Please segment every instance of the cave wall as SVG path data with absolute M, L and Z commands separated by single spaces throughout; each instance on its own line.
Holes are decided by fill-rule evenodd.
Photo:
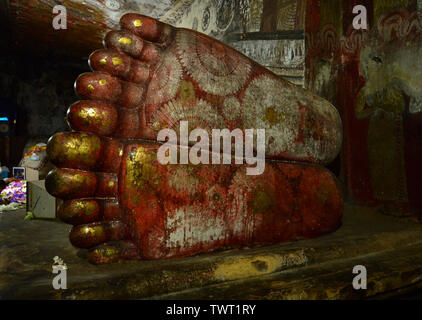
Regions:
M 422 60 L 422 1 L 410 0 L 365 0 L 353 1 L 326 0 L 322 1 L 308 0 L 306 22 L 306 86 L 313 91 L 331 101 L 340 111 L 344 126 L 344 141 L 341 159 L 341 176 L 345 186 L 348 199 L 360 204 L 378 206 L 385 213 L 399 212 L 403 215 L 416 214 L 421 215 L 422 201 L 422 169 L 420 164 L 422 160 Z M 369 30 L 353 30 L 352 23 L 354 17 L 353 10 L 354 5 L 365 5 L 368 11 Z
M 17 166 L 21 158 L 25 145 L 29 143 L 33 145 L 40 142 L 46 142 L 49 137 L 56 132 L 69 130 L 64 119 L 69 105 L 77 100 L 73 87 L 74 80 L 80 73 L 89 71 L 87 64 L 83 61 L 72 62 L 68 60 L 64 61 L 61 57 L 52 56 L 41 58 L 25 53 L 11 51 L 0 56 L 0 113 L 7 114 L 10 118 L 10 133 L 8 137 L 0 136 L 0 161 L 7 166 Z

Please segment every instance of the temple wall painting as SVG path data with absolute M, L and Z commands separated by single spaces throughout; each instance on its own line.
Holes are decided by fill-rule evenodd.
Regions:
M 304 28 L 305 8 L 306 0 L 241 0 L 237 1 L 227 0 L 184 0 L 162 15 L 158 15 L 161 21 L 180 27 L 192 29 L 210 35 L 227 43 L 239 51 L 263 65 L 282 77 L 299 85 L 304 85 L 305 55 L 305 49 L 303 32 Z M 251 37 L 247 37 L 251 33 L 256 33 Z
M 242 27 L 243 34 L 238 35 L 230 34 L 225 37 L 226 41 L 232 46 L 239 51 L 263 65 L 278 75 L 293 83 L 304 86 L 305 58 L 304 21 L 306 5 L 306 1 L 276 0 L 246 0 L 240 2 L 246 5 L 240 7 L 240 11 L 243 22 Z
M 420 164 L 422 159 L 421 130 L 422 113 L 420 92 L 422 88 L 421 75 L 421 40 L 422 30 L 421 1 L 389 1 L 385 0 L 363 1 L 332 1 L 308 1 L 306 25 L 307 54 L 306 61 L 306 79 L 307 87 L 329 100 L 338 107 L 343 119 L 345 134 L 345 138 L 341 160 L 341 175 L 349 199 L 361 204 L 379 206 L 384 213 L 400 212 L 400 215 L 421 214 L 422 168 Z M 353 6 L 363 4 L 368 10 L 369 31 L 352 30 Z M 338 9 L 343 15 L 334 14 Z M 329 9 L 334 6 L 338 6 L 335 11 Z

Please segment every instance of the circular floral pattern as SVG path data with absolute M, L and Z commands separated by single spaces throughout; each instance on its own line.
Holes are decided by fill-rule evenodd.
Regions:
M 224 100 L 222 111 L 223 109 L 223 114 L 228 120 L 232 120 L 233 121 L 238 119 L 241 115 L 242 110 L 241 109 L 241 105 L 238 99 L 232 96 L 230 96 Z
M 244 127 L 248 129 L 266 129 L 266 155 L 278 155 L 281 153 L 289 154 L 299 132 L 300 114 L 297 102 L 296 90 L 287 83 L 281 81 L 272 76 L 263 75 L 253 80 L 245 92 L 245 96 L 243 101 L 244 111 L 242 115 Z
M 328 163 L 334 160 L 338 153 L 339 153 L 342 141 L 342 124 L 340 116 L 335 107 L 318 96 L 311 97 L 304 97 L 298 101 L 305 106 L 312 106 L 312 108 L 307 108 L 304 117 L 305 124 L 302 132 L 303 143 L 297 144 L 295 150 L 297 154 L 302 155 L 302 157 L 309 157 L 309 156 L 322 163 Z
M 216 23 L 219 30 L 222 31 L 226 31 L 234 19 L 236 2 L 232 0 L 221 0 L 219 4 L 218 5 L 217 19 Z
M 174 98 L 177 94 L 182 76 L 182 67 L 180 63 L 174 54 L 169 51 L 167 51 L 162 58 L 160 64 L 153 75 L 150 83 L 148 88 L 148 92 L 146 98 L 146 105 L 155 104 L 160 104 L 168 101 Z
M 206 31 L 208 28 L 210 24 L 211 14 L 210 9 L 211 8 L 207 7 L 204 12 L 203 15 L 202 23 L 202 27 L 203 31 Z
M 161 123 L 160 128 L 167 127 L 174 130 L 179 130 L 180 121 L 188 121 L 189 130 L 198 129 L 203 129 L 210 133 L 212 129 L 225 128 L 225 121 L 218 112 L 218 110 L 209 103 L 203 100 L 199 100 L 196 105 L 188 106 L 178 100 L 172 100 L 157 111 L 151 121 L 153 123 Z
M 198 83 L 202 90 L 213 95 L 223 96 L 233 94 L 240 90 L 245 84 L 249 76 L 251 69 L 251 63 L 244 57 L 225 45 L 216 41 L 212 41 L 205 37 L 186 30 L 182 30 L 177 33 L 176 40 L 177 51 L 181 61 L 188 74 Z

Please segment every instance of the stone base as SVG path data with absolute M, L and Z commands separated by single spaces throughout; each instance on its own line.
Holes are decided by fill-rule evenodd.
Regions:
M 422 225 L 412 220 L 380 215 L 376 209 L 350 206 L 345 207 L 343 226 L 335 233 L 317 239 L 307 240 L 268 247 L 226 251 L 183 259 L 156 261 L 130 261 L 117 264 L 96 266 L 89 264 L 83 257 L 85 252 L 72 247 L 68 240 L 69 226 L 57 221 L 30 220 L 24 221 L 25 211 L 0 213 L 0 299 L 142 299 L 146 298 L 161 299 L 346 299 L 387 297 L 405 293 L 422 287 Z M 52 263 L 55 256 L 62 258 L 68 267 L 68 290 L 57 291 L 52 288 L 52 280 L 56 275 L 52 273 Z M 355 291 L 352 286 L 353 269 L 357 264 L 366 266 L 368 273 L 368 290 Z

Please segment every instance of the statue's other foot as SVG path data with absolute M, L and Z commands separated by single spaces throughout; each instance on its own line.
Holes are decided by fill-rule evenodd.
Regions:
M 90 249 L 89 260 L 94 263 L 105 263 L 123 259 L 161 259 L 188 256 L 225 247 L 250 246 L 257 244 L 272 244 L 286 241 L 319 236 L 335 230 L 341 224 L 342 202 L 340 191 L 332 174 L 320 166 L 267 162 L 264 174 L 256 176 L 248 176 L 244 165 L 161 165 L 157 159 L 158 144 L 135 140 L 108 139 L 87 132 L 58 133 L 50 139 L 48 146 L 49 156 L 59 168 L 49 173 L 46 182 L 47 190 L 55 196 L 66 200 L 57 212 L 62 220 L 74 226 L 70 234 L 71 243 L 77 247 Z
M 120 19 L 124 30 L 110 32 L 105 39 L 107 49 L 94 52 L 90 58 L 90 65 L 97 72 L 81 75 L 76 82 L 76 91 L 84 99 L 69 107 L 68 120 L 74 132 L 57 134 L 50 139 L 48 146 L 49 157 L 58 168 L 50 173 L 46 180 L 46 188 L 52 195 L 65 200 L 58 213 L 62 220 L 73 225 L 69 240 L 77 247 L 90 249 L 89 260 L 94 263 L 106 263 L 124 259 L 160 259 L 186 256 L 218 249 L 223 247 L 248 246 L 258 243 L 269 244 L 321 235 L 336 229 L 341 223 L 342 199 L 335 178 L 324 168 L 314 165 L 267 162 L 265 172 L 259 176 L 248 176 L 243 165 L 161 165 L 157 159 L 158 143 L 138 139 L 156 140 L 158 131 L 165 127 L 177 129 L 181 120 L 189 121 L 189 127 L 207 129 L 266 129 L 267 157 L 325 163 L 336 157 L 340 147 L 341 123 L 335 108 L 322 99 L 279 78 L 222 43 L 192 31 L 174 28 L 144 16 L 129 14 Z
M 100 122 L 107 123 L 107 135 L 126 139 L 137 138 L 156 140 L 158 132 L 164 128 L 177 129 L 180 120 L 187 120 L 191 128 L 214 129 L 266 129 L 266 158 L 328 164 L 338 155 L 342 140 L 342 124 L 336 108 L 327 101 L 302 88 L 285 81 L 263 67 L 223 43 L 195 31 L 175 28 L 147 17 L 129 13 L 121 18 L 122 30 L 109 32 L 104 39 L 107 49 L 94 52 L 90 58 L 90 66 L 95 72 L 81 75 L 76 82 L 77 93 L 87 101 L 82 101 L 70 110 L 69 117 L 74 130 L 95 131 Z M 89 122 L 85 116 L 87 111 L 101 113 L 101 117 Z M 92 104 L 92 100 L 107 103 L 107 109 Z M 114 119 L 119 112 L 119 121 L 117 127 L 110 126 Z

